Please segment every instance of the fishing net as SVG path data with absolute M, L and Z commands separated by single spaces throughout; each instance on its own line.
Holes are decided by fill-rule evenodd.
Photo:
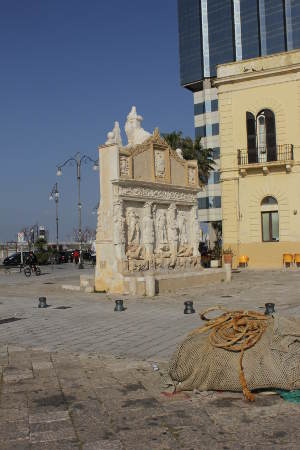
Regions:
M 211 390 L 234 391 L 242 391 L 248 400 L 253 401 L 252 390 L 263 389 L 277 389 L 291 390 L 300 388 L 300 319 L 282 317 L 277 315 L 273 317 L 250 311 L 226 311 L 218 317 L 213 319 L 206 319 L 206 313 L 222 307 L 216 307 L 208 310 L 200 315 L 206 324 L 190 333 L 176 351 L 171 360 L 169 368 L 169 375 L 177 391 L 198 389 L 204 391 Z

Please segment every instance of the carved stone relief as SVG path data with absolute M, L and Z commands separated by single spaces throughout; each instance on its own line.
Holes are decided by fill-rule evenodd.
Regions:
M 166 168 L 165 155 L 165 151 L 161 150 L 155 150 L 154 153 L 155 174 L 155 177 L 164 178 L 166 174 Z
M 188 184 L 190 185 L 194 185 L 196 184 L 195 169 L 193 167 L 189 167 L 188 170 Z
M 173 190 L 164 190 L 152 188 L 143 187 L 127 186 L 120 186 L 115 186 L 115 195 L 118 195 L 126 197 L 146 198 L 147 199 L 171 201 L 179 202 L 188 203 L 194 204 L 197 200 L 196 194 Z
M 120 155 L 120 176 L 129 176 L 129 157 L 124 155 Z

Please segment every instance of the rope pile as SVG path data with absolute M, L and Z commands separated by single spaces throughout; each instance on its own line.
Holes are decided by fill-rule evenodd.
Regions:
M 252 347 L 260 340 L 268 325 L 269 318 L 263 314 L 251 311 L 228 311 L 219 306 L 207 309 L 200 314 L 201 319 L 208 322 L 206 325 L 193 331 L 189 336 L 204 333 L 210 330 L 209 341 L 215 347 L 221 348 L 229 351 L 241 353 L 239 362 L 240 368 L 239 378 L 245 398 L 249 401 L 254 401 L 254 397 L 248 388 L 243 367 L 243 357 L 246 350 Z M 217 318 L 210 319 L 206 317 L 207 313 L 217 310 L 221 310 L 225 312 Z

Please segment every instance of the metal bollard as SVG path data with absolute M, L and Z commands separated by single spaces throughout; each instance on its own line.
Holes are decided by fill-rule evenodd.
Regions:
M 38 308 L 47 308 L 46 297 L 39 297 L 39 303 Z
M 184 314 L 191 314 L 195 313 L 195 309 L 193 307 L 193 301 L 188 301 L 184 302 L 185 307 L 184 312 Z
M 266 303 L 265 306 L 265 313 L 263 314 L 267 315 L 271 315 L 275 313 L 275 304 L 273 303 Z
M 125 311 L 125 308 L 123 304 L 123 300 L 119 299 L 121 300 L 116 300 L 115 302 L 115 306 L 114 311 L 119 312 Z

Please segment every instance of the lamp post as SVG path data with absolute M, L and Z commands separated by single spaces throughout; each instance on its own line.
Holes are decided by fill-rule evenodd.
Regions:
M 78 268 L 83 270 L 82 253 L 82 219 L 81 212 L 82 206 L 80 198 L 80 193 L 81 171 L 81 164 L 91 162 L 93 163 L 93 170 L 98 170 L 99 164 L 98 160 L 94 160 L 87 155 L 81 155 L 79 151 L 77 154 L 72 157 L 68 159 L 63 163 L 57 166 L 57 176 L 62 176 L 62 168 L 67 165 L 75 165 L 77 170 L 76 169 L 76 174 L 78 189 L 78 201 L 77 205 L 78 209 L 78 236 L 80 243 L 80 253 L 79 264 Z
M 59 249 L 59 235 L 58 228 L 59 230 L 58 222 L 59 224 L 58 213 L 58 204 L 59 198 L 58 183 L 56 182 L 53 187 L 51 192 L 49 196 L 49 200 L 55 200 L 56 208 L 56 242 L 57 252 Z

